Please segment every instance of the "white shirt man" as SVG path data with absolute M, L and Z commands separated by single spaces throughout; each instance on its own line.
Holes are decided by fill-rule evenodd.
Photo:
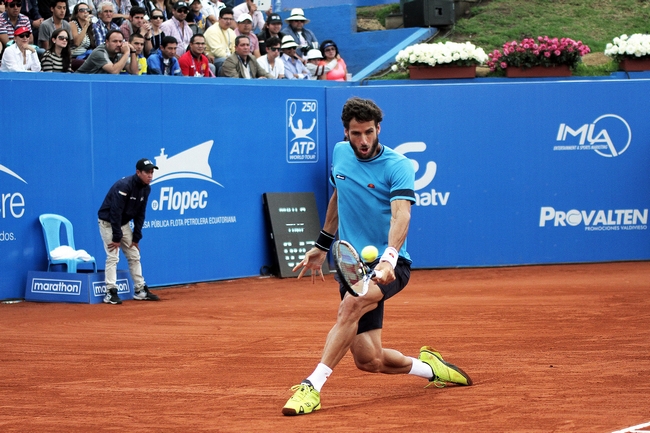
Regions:
M 273 37 L 268 40 L 270 43 L 267 49 L 267 54 L 260 57 L 257 60 L 260 66 L 275 79 L 280 79 L 285 78 L 284 62 L 280 58 L 281 53 L 280 48 L 281 44 L 278 38 Z

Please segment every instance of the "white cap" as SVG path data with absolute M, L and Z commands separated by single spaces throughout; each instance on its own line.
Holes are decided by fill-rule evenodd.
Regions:
M 241 23 L 247 20 L 251 21 L 252 23 L 252 18 L 250 14 L 246 13 L 242 14 L 237 18 L 237 23 Z
M 323 59 L 323 57 L 319 49 L 312 49 L 308 51 L 307 56 L 307 60 L 319 59 Z

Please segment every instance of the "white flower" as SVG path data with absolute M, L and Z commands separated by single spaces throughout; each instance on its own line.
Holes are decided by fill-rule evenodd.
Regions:
M 634 34 L 630 36 L 624 34 L 619 37 L 615 37 L 612 42 L 607 44 L 604 52 L 606 55 L 614 57 L 619 56 L 627 56 L 629 57 L 634 56 L 639 57 L 650 56 L 650 35 L 646 34 Z
M 400 51 L 395 58 L 398 68 L 405 68 L 412 65 L 424 65 L 435 66 L 439 64 L 448 64 L 461 61 L 466 63 L 483 64 L 489 59 L 482 48 L 478 48 L 469 42 L 463 43 L 457 43 L 448 41 L 444 43 L 424 44 L 417 44 Z

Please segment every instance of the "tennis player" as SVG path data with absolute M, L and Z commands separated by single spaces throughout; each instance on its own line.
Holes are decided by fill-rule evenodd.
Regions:
M 337 321 L 328 334 L 320 362 L 306 379 L 291 388 L 295 392 L 282 409 L 283 415 L 303 415 L 321 409 L 320 392 L 333 370 L 349 349 L 356 365 L 362 371 L 390 374 L 408 374 L 423 377 L 440 388 L 448 383 L 472 385 L 470 377 L 459 368 L 446 362 L 436 350 L 427 346 L 421 347 L 418 359 L 405 356 L 396 350 L 383 348 L 381 338 L 383 321 L 384 301 L 399 293 L 409 282 L 411 260 L 405 247 L 411 214 L 411 205 L 415 201 L 413 165 L 407 158 L 380 144 L 378 138 L 384 113 L 373 101 L 353 97 L 343 106 L 342 117 L 346 141 L 337 143 L 334 149 L 330 182 L 335 189 L 330 199 L 323 228 L 315 245 L 295 267 L 294 271 L 301 269 L 299 279 L 310 269 L 312 278 L 320 273 L 322 280 L 322 266 L 338 229 L 340 238 L 349 241 L 359 252 L 365 245 L 376 245 L 383 254 L 373 265 L 384 274 L 372 281 L 365 296 L 353 297 L 340 285 L 341 302 L 339 306 Z

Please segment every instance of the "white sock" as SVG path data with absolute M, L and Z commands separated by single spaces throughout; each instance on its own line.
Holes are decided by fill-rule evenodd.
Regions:
M 418 359 L 410 357 L 412 361 L 412 367 L 409 373 L 411 375 L 422 377 L 427 379 L 431 379 L 434 375 L 432 370 L 430 366 L 424 362 Z
M 319 363 L 316 368 L 311 375 L 307 378 L 318 392 L 320 392 L 327 379 L 331 375 L 332 371 L 328 366 L 322 363 Z

